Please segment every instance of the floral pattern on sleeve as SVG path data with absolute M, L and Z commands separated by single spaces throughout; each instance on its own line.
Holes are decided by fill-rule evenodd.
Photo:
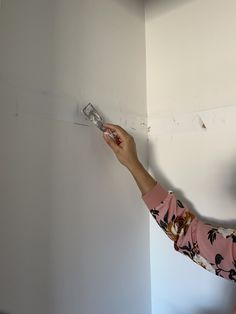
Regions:
M 225 229 L 221 227 L 215 227 L 201 221 L 186 208 L 181 201 L 177 200 L 173 192 L 169 192 L 165 200 L 158 204 L 155 208 L 151 208 L 150 212 L 161 228 L 174 243 L 174 248 L 179 252 L 187 256 L 197 264 L 216 275 L 236 282 L 236 229 Z

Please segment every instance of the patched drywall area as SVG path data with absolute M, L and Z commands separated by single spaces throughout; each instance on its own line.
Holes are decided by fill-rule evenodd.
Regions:
M 0 248 L 1 252 L 0 269 L 0 311 L 12 314 L 58 314 L 151 313 L 150 293 L 149 228 L 149 217 L 133 179 L 125 168 L 119 164 L 106 145 L 99 130 L 87 124 L 78 114 L 78 108 L 91 102 L 103 112 L 108 121 L 123 125 L 135 136 L 142 161 L 146 163 L 146 146 L 147 142 L 145 76 L 145 39 L 144 10 L 142 1 L 129 0 L 124 3 L 118 0 L 85 1 L 59 0 L 54 1 L 42 0 L 1 0 L 0 13 L 0 37 L 1 49 L 0 72 L 0 228 Z
M 149 138 L 149 155 L 150 169 L 155 176 L 167 189 L 172 190 L 197 214 L 208 221 L 236 227 L 236 181 L 235 172 L 236 147 L 235 143 L 236 93 L 235 85 L 236 79 L 236 45 L 235 34 L 236 24 L 235 17 L 236 5 L 234 0 L 222 1 L 218 0 L 172 1 L 171 2 L 148 0 L 146 10 L 147 91 Z M 235 300 L 235 284 L 212 275 L 175 251 L 173 245 L 151 217 L 151 267 L 152 289 L 152 312 L 169 314 L 200 313 L 231 313 Z
M 122 125 L 135 136 L 141 160 L 147 165 L 147 123 L 146 119 L 144 13 L 143 0 L 66 0 L 0 0 L 0 37 L 1 49 L 0 72 L 0 239 L 1 258 L 0 263 L 0 312 L 11 314 L 47 314 L 84 313 L 142 314 L 151 313 L 149 261 L 149 214 L 142 204 L 138 189 L 127 171 L 119 165 L 101 138 L 101 133 L 78 115 L 78 109 L 89 102 L 97 106 L 109 121 Z M 150 170 L 165 187 L 173 190 L 198 214 L 213 221 L 235 226 L 235 160 L 236 148 L 234 144 L 236 92 L 235 87 L 235 4 L 233 0 L 222 1 L 218 0 L 146 0 L 146 25 L 147 88 Z M 205 271 L 174 251 L 172 244 L 151 218 L 152 312 L 165 314 L 182 313 L 220 314 L 230 312 L 234 302 L 235 286 Z

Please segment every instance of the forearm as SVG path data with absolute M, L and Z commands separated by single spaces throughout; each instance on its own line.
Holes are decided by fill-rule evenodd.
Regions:
M 179 252 L 186 255 L 196 263 L 211 272 L 222 277 L 236 282 L 236 229 L 227 229 L 220 227 L 214 226 L 204 222 L 196 217 L 181 201 L 177 199 L 175 194 L 170 191 L 168 193 L 158 184 L 147 194 L 143 198 L 152 215 L 156 221 L 169 238 L 174 242 L 174 248 Z
M 153 187 L 157 184 L 156 180 L 152 177 L 138 160 L 137 161 L 137 162 L 132 163 L 132 165 L 126 168 L 130 171 L 136 182 L 142 194 L 143 195 L 144 195 L 153 189 Z

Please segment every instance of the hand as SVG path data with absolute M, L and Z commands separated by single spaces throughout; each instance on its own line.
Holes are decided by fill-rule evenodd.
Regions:
M 120 163 L 127 167 L 129 169 L 138 164 L 139 164 L 139 162 L 136 149 L 136 145 L 133 137 L 129 134 L 121 127 L 117 125 L 109 124 L 104 124 L 105 127 L 109 130 L 118 138 L 118 142 L 115 142 L 110 136 L 106 134 L 106 132 L 103 133 L 103 137 L 107 143 L 111 148 L 115 154 Z
M 118 141 L 114 140 L 108 135 L 104 131 L 103 136 L 108 145 L 109 145 L 115 154 L 117 158 L 123 165 L 127 167 L 133 176 L 143 196 L 148 192 L 153 189 L 153 188 L 157 183 L 154 178 L 150 175 L 140 162 L 139 162 L 136 149 L 136 145 L 133 137 L 129 134 L 122 128 L 119 126 L 111 124 L 104 124 L 105 128 L 107 128 L 109 132 L 112 132 L 118 139 Z

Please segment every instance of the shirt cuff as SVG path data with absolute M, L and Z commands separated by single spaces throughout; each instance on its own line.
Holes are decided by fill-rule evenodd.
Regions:
M 152 190 L 143 195 L 142 198 L 146 205 L 147 205 L 148 209 L 156 208 L 159 204 L 165 200 L 168 195 L 169 194 L 167 190 L 166 190 L 158 183 L 157 183 Z

